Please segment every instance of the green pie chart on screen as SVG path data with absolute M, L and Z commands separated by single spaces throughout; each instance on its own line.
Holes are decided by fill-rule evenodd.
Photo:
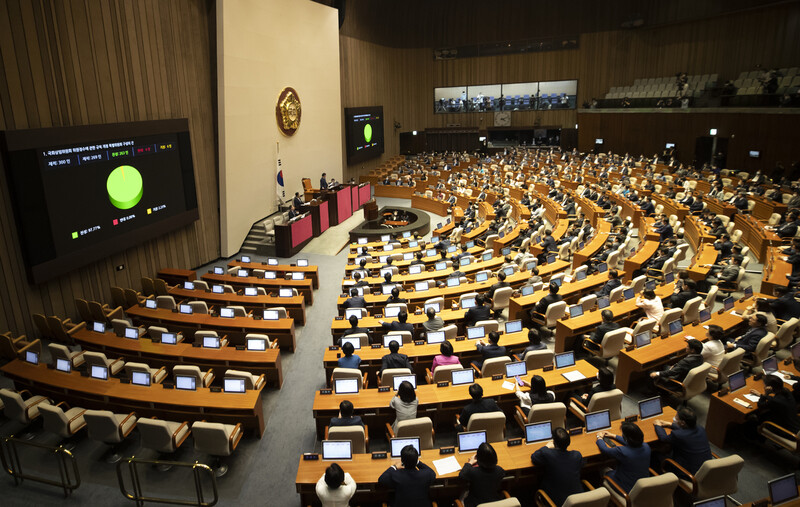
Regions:
M 115 168 L 109 175 L 107 181 L 107 190 L 110 201 L 116 208 L 124 210 L 130 209 L 140 202 L 143 192 L 143 181 L 140 172 L 132 166 L 125 165 Z
M 372 136 L 372 128 L 370 124 L 366 124 L 364 128 L 364 138 L 366 142 L 371 142 Z

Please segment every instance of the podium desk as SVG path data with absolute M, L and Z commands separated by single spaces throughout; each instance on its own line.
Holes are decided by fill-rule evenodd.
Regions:
M 742 231 L 741 241 L 746 245 L 750 247 L 751 251 L 760 263 L 766 263 L 768 246 L 782 246 L 782 239 L 774 232 L 770 230 L 766 230 L 764 224 L 749 215 L 737 214 L 734 218 L 736 227 Z
M 313 230 L 313 222 L 311 213 L 305 213 L 305 214 L 294 218 L 288 223 L 274 225 L 275 233 L 276 256 L 286 258 L 296 255 L 314 237 Z
M 269 349 L 262 351 L 237 350 L 234 346 L 228 346 L 217 349 L 195 347 L 189 342 L 181 342 L 174 345 L 153 342 L 149 338 L 141 337 L 137 340 L 133 340 L 116 336 L 113 332 L 108 331 L 102 334 L 91 331 L 84 328 L 73 335 L 74 340 L 85 350 L 104 352 L 109 359 L 121 357 L 127 362 L 143 362 L 152 367 L 166 367 L 170 373 L 174 365 L 198 365 L 203 371 L 213 367 L 216 377 L 221 377 L 227 369 L 242 370 L 258 375 L 264 374 L 268 383 L 280 389 L 283 379 L 280 353 L 280 349 Z
M 164 309 L 151 309 L 134 305 L 126 310 L 126 314 L 133 319 L 136 324 L 148 326 L 153 325 L 162 326 L 173 332 L 182 331 L 187 340 L 193 339 L 195 331 L 204 330 L 216 331 L 220 337 L 227 334 L 229 346 L 245 344 L 245 336 L 250 333 L 265 334 L 272 340 L 277 340 L 281 349 L 293 352 L 296 347 L 294 319 L 288 318 L 273 320 L 256 320 L 251 317 L 237 317 L 231 318 L 217 317 L 207 314 L 183 314 Z
M 244 277 L 239 277 L 226 274 L 219 275 L 212 273 L 208 273 L 201 276 L 203 280 L 211 284 L 227 284 L 232 286 L 236 289 L 242 289 L 245 287 L 263 287 L 267 293 L 278 293 L 280 288 L 294 288 L 303 296 L 307 305 L 313 304 L 313 281 L 309 278 L 302 280 L 272 279 L 257 278 L 252 276 Z
M 425 210 L 440 216 L 447 216 L 450 204 L 445 201 L 414 194 L 411 198 L 411 207 L 415 209 Z
M 259 437 L 263 436 L 265 425 L 263 415 L 261 390 L 249 390 L 244 393 L 212 393 L 209 388 L 198 387 L 196 391 L 165 389 L 162 384 L 155 384 L 148 387 L 121 383 L 119 379 L 111 377 L 106 381 L 83 376 L 77 371 L 66 373 L 50 369 L 44 364 L 34 365 L 18 360 L 13 360 L 0 369 L 8 377 L 14 381 L 16 389 L 27 389 L 36 394 L 46 396 L 56 401 L 65 401 L 71 406 L 77 406 L 89 409 L 109 410 L 119 413 L 136 412 L 137 417 L 155 417 L 168 420 L 191 421 L 205 420 L 229 424 L 241 423 L 243 427 L 256 431 Z
M 572 264 L 574 270 L 582 265 L 598 252 L 600 251 L 608 239 L 611 232 L 611 225 L 609 222 L 601 221 L 600 224 L 595 226 L 596 232 L 595 236 L 592 240 L 585 244 L 583 248 L 574 253 Z
M 188 269 L 166 268 L 161 268 L 157 274 L 158 278 L 162 279 L 169 285 L 181 284 L 185 281 L 194 281 L 197 277 L 196 271 Z
M 774 247 L 769 247 L 767 251 L 767 256 L 764 263 L 764 271 L 761 288 L 761 292 L 768 295 L 774 295 L 774 290 L 779 286 L 788 287 L 788 281 L 787 276 L 791 274 L 792 270 L 792 265 L 784 259 L 788 256 L 780 251 L 784 248 Z

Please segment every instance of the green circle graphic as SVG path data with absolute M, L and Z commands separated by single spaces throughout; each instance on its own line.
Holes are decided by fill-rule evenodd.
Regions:
M 364 128 L 364 138 L 367 143 L 371 142 L 372 136 L 372 128 L 370 124 L 366 124 Z
M 132 166 L 125 165 L 115 168 L 109 175 L 107 181 L 107 190 L 110 201 L 115 207 L 122 210 L 126 210 L 131 208 L 138 204 L 143 194 L 143 182 L 140 172 Z

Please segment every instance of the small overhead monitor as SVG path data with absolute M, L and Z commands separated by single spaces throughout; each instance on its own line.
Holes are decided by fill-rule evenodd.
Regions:
M 360 379 L 356 378 L 342 378 L 334 380 L 334 391 L 336 395 L 343 394 L 358 394 L 360 386 Z
M 151 386 L 151 376 L 149 373 L 140 371 L 133 371 L 131 374 L 131 384 L 143 386 Z
M 96 365 L 92 365 L 90 370 L 90 374 L 92 378 L 104 380 L 108 380 L 108 369 L 106 366 Z
M 442 262 L 437 262 L 435 265 L 435 270 L 438 271 L 443 270 L 447 268 L 447 265 L 445 261 L 440 261 Z
M 291 277 L 292 280 L 304 280 L 305 278 L 305 273 L 301 272 L 292 272 Z
M 661 400 L 659 396 L 654 397 L 639 401 L 638 406 L 640 419 L 644 420 L 653 417 L 663 414 Z
M 268 258 L 267 263 L 268 265 L 273 266 L 277 266 L 278 264 L 278 260 L 275 258 Z
M 413 252 L 407 252 L 403 253 L 403 260 L 409 261 L 413 259 L 414 257 L 414 256 Z
M 773 354 L 762 361 L 762 368 L 764 373 L 767 374 L 774 373 L 778 371 L 778 361 L 775 355 Z
M 446 283 L 447 287 L 456 287 L 460 285 L 460 278 L 456 276 L 451 276 L 453 277 L 448 277 Z
M 552 424 L 549 420 L 544 422 L 534 423 L 525 425 L 526 444 L 531 444 L 546 441 L 552 439 Z
M 483 282 L 487 281 L 489 276 L 489 272 L 485 271 L 482 271 L 476 274 L 475 282 Z
M 604 309 L 610 306 L 610 302 L 609 297 L 605 296 L 597 299 L 598 310 L 599 309 Z
M 420 281 L 415 283 L 415 291 L 420 292 L 426 291 L 429 289 L 429 285 L 427 281 Z
M 745 298 L 749 298 L 753 296 L 753 290 L 752 286 L 748 286 L 744 288 L 744 296 Z
M 56 361 L 56 370 L 63 372 L 70 373 L 71 371 L 71 363 L 68 359 L 57 358 Z
M 730 391 L 733 392 L 745 386 L 746 384 L 745 378 L 743 369 L 736 372 L 728 376 L 728 380 Z
M 390 452 L 392 458 L 400 458 L 402 449 L 409 445 L 413 446 L 417 451 L 418 453 L 421 452 L 420 445 L 420 437 L 409 437 L 407 438 L 394 438 L 390 439 Z
M 550 283 L 557 285 L 559 287 L 561 287 L 563 283 L 563 277 L 555 277 L 550 280 Z
M 585 270 L 580 270 L 575 273 L 575 280 L 577 281 L 581 281 L 587 278 L 587 271 Z
M 224 287 L 221 285 L 220 285 L 217 284 L 212 286 L 212 293 L 215 293 L 220 294 L 224 293 Z
M 461 257 L 459 260 L 459 265 L 461 266 L 465 266 L 469 265 L 472 261 L 472 258 L 468 256 L 464 256 L 466 257 Z
M 391 238 L 390 239 L 390 235 L 386 234 L 387 235 L 381 235 L 380 241 L 383 242 L 389 242 Z
M 305 267 L 309 266 L 309 262 L 308 259 L 297 259 L 296 263 L 298 267 Z
M 192 309 L 191 305 L 185 304 L 180 304 L 179 306 L 179 310 L 181 314 L 189 314 L 189 315 L 193 313 L 193 309 Z
M 645 289 L 648 290 L 652 290 L 654 291 L 656 287 L 656 283 L 655 280 L 647 280 L 645 284 Z
M 105 333 L 106 329 L 106 325 L 104 322 L 95 321 L 92 325 L 92 329 L 94 332 L 101 333 Z
M 758 150 L 749 150 L 749 152 L 748 153 L 750 158 L 760 158 L 760 151 Z
M 245 287 L 244 290 L 244 295 L 247 296 L 257 296 L 257 288 L 255 287 Z
M 582 304 L 576 304 L 569 307 L 569 312 L 570 318 L 574 318 L 579 317 L 583 315 L 583 308 Z
M 427 315 L 427 312 L 429 308 L 433 308 L 435 312 L 435 313 L 439 313 L 441 311 L 440 304 L 439 302 L 426 302 L 424 306 L 424 311 Z
M 280 288 L 279 291 L 279 297 L 283 297 L 287 298 L 295 296 L 294 295 L 293 289 L 289 288 Z
M 466 331 L 467 331 L 467 339 L 481 339 L 485 337 L 485 330 L 483 326 L 477 326 L 473 327 L 468 327 Z
M 475 431 L 469 432 L 458 433 L 458 448 L 460 453 L 476 451 L 481 444 L 487 441 L 487 436 L 486 431 Z
M 382 286 L 382 294 L 385 295 L 389 295 L 396 286 L 395 284 L 388 284 L 384 283 Z
M 237 276 L 240 277 L 248 277 L 249 275 L 248 270 L 244 269 L 239 269 L 237 272 Z
M 599 273 L 603 273 L 607 271 L 608 269 L 607 263 L 603 262 L 599 264 L 598 264 L 596 268 L 598 272 Z
M 266 340 L 262 338 L 246 338 L 246 344 L 247 350 L 252 351 L 266 351 Z
M 455 245 L 451 245 L 447 248 L 447 252 L 449 253 L 453 253 L 457 251 L 457 246 Z
M 334 460 L 338 461 L 347 460 L 352 460 L 352 442 L 349 440 L 322 440 L 322 456 L 323 460 Z
M 275 271 L 265 271 L 264 276 L 265 279 L 272 280 L 277 279 L 277 272 Z
M 341 344 L 343 347 L 346 343 L 350 343 L 353 346 L 355 350 L 359 350 L 361 347 L 361 339 L 358 337 L 353 337 L 345 336 L 341 338 Z
M 526 363 L 522 361 L 514 362 L 506 363 L 505 367 L 506 369 L 506 378 L 513 378 L 517 376 L 523 376 L 527 374 L 527 370 Z
M 221 275 L 225 274 L 224 272 L 224 268 L 217 266 L 216 265 L 213 269 L 214 274 Z
M 466 249 L 472 249 L 475 245 L 475 243 L 472 239 L 465 244 Z
M 357 239 L 357 244 L 362 245 L 367 244 L 368 241 L 366 237 L 361 237 Z
M 505 324 L 505 334 L 509 334 L 518 332 L 522 331 L 522 320 L 514 320 L 512 321 L 507 321 Z
M 554 254 L 549 254 L 547 257 L 547 264 L 551 264 L 556 262 L 557 256 Z
M 634 337 L 635 345 L 638 348 L 643 347 L 649 345 L 651 342 L 651 335 L 649 330 L 638 334 Z
M 39 353 L 38 353 L 34 351 L 26 351 L 25 356 L 25 362 L 27 362 L 31 364 L 38 365 L 39 361 Z
M 415 240 L 411 241 L 409 241 L 408 246 L 410 248 L 416 248 L 419 244 L 419 242 Z
M 416 389 L 416 375 L 397 375 L 393 377 L 393 390 L 396 391 L 398 390 L 401 383 L 407 380 L 411 384 L 414 389 Z
M 245 393 L 246 391 L 245 379 L 241 378 L 224 378 L 223 385 L 223 389 L 225 393 Z
M 699 320 L 702 324 L 703 323 L 707 321 L 711 319 L 711 314 L 709 310 L 708 309 L 704 309 L 699 311 Z
M 626 301 L 634 298 L 635 296 L 635 289 L 633 288 L 627 288 L 623 290 L 623 296 Z
M 383 336 L 383 347 L 388 348 L 390 343 L 394 341 L 398 343 L 399 347 L 403 347 L 403 341 L 402 336 L 388 334 Z
M 126 327 L 124 333 L 124 337 L 129 339 L 138 340 L 140 335 L 140 331 L 139 328 L 133 327 Z
M 220 338 L 216 336 L 203 336 L 203 340 L 202 345 L 205 348 L 209 348 L 220 349 Z
M 233 308 L 226 307 L 222 307 L 221 309 L 220 307 L 220 317 L 227 318 L 233 318 L 234 316 L 234 312 Z
M 529 285 L 528 285 L 521 287 L 521 295 L 523 296 L 527 296 L 533 294 L 534 290 L 533 286 Z
M 724 311 L 729 311 L 733 309 L 734 305 L 734 298 L 732 297 L 728 297 L 724 299 L 723 303 L 724 307 Z
M 666 142 L 665 147 L 667 149 L 673 148 L 675 147 L 675 143 Z
M 482 260 L 484 261 L 488 261 L 492 259 L 493 255 L 493 253 L 491 252 L 486 252 L 482 254 Z
M 186 290 L 194 290 L 195 288 L 194 283 L 189 281 L 184 281 L 183 288 Z
M 586 433 L 591 433 L 609 429 L 611 425 L 610 413 L 608 409 L 585 414 Z
M 431 257 L 436 255 L 436 250 L 434 249 L 428 249 L 424 252 L 427 257 Z
M 344 313 L 345 320 L 349 320 L 351 316 L 354 316 L 360 319 L 362 317 L 363 311 L 362 313 L 362 308 L 349 308 L 345 310 L 345 315 Z
M 700 501 L 693 503 L 693 507 L 727 507 L 726 496 L 719 496 L 711 498 L 706 500 Z
M 394 247 L 392 244 L 386 244 L 385 246 L 384 244 L 383 251 L 385 252 L 389 251 L 393 251 Z
M 467 309 L 472 308 L 476 306 L 476 300 L 473 296 L 469 298 L 464 298 L 460 300 L 460 305 L 462 309 Z
M 387 318 L 396 318 L 402 310 L 402 307 L 398 306 L 387 306 L 384 310 L 384 316 Z
M 664 275 L 664 280 L 666 285 L 667 284 L 672 283 L 674 280 L 674 276 L 675 276 L 673 272 L 669 272 Z
M 681 332 L 684 329 L 680 320 L 676 320 L 674 321 L 669 322 L 668 326 L 669 330 L 669 336 L 674 335 Z
M 575 365 L 574 351 L 569 351 L 555 355 L 555 368 L 560 369 L 570 367 Z
M 162 333 L 161 338 L 161 342 L 164 344 L 174 345 L 177 344 L 177 333 L 168 332 L 166 333 Z
M 798 498 L 798 489 L 796 477 L 794 473 L 769 481 L 768 485 L 770 501 L 772 506 L 787 505 Z
M 604 143 L 604 139 L 600 138 L 596 138 L 595 140 L 595 144 L 602 145 Z
M 263 319 L 266 320 L 279 320 L 279 310 L 273 309 L 267 309 L 263 311 Z
M 241 260 L 241 262 L 245 263 L 249 263 L 251 262 L 251 258 L 248 256 L 242 255 Z
M 471 368 L 468 369 L 456 370 L 451 371 L 452 386 L 471 384 L 474 383 L 474 370 Z
M 514 268 L 509 266 L 509 267 L 504 268 L 504 273 L 506 276 L 510 276 L 514 274 Z
M 444 331 L 428 331 L 426 337 L 427 335 L 427 343 L 432 344 L 441 343 L 445 341 L 445 335 Z
M 156 309 L 157 307 L 157 302 L 153 299 L 149 299 L 145 300 L 145 307 L 149 309 Z
M 175 388 L 182 390 L 187 390 L 196 391 L 196 377 L 188 375 L 175 375 Z

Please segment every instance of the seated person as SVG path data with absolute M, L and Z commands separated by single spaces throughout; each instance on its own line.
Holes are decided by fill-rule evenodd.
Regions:
M 483 389 L 480 384 L 474 383 L 468 389 L 469 395 L 473 400 L 463 408 L 460 414 L 459 419 L 460 425 L 456 424 L 456 430 L 460 432 L 466 431 L 470 417 L 477 413 L 485 413 L 501 411 L 495 400 L 490 398 L 483 399 Z
M 645 289 L 642 294 L 642 296 L 636 299 L 636 306 L 643 309 L 647 318 L 654 319 L 656 320 L 656 325 L 652 332 L 659 333 L 658 322 L 662 318 L 664 311 L 663 304 L 660 297 L 657 297 L 653 289 Z
M 695 339 L 689 339 L 687 342 L 687 355 L 669 368 L 665 370 L 650 373 L 650 377 L 655 383 L 659 383 L 665 387 L 671 387 L 667 380 L 672 380 L 683 383 L 690 370 L 703 364 L 704 360 L 702 356 L 703 343 Z
M 417 416 L 417 410 L 419 401 L 416 396 L 414 388 L 409 381 L 402 381 L 398 387 L 396 396 L 392 398 L 389 404 L 390 408 L 394 408 L 396 413 L 396 418 L 392 426 L 392 430 L 396 433 L 398 423 L 405 420 L 415 419 Z
M 555 394 L 547 388 L 544 378 L 539 375 L 532 375 L 530 384 L 526 380 L 521 380 L 523 387 L 527 387 L 531 390 L 528 392 L 523 392 L 515 381 L 515 393 L 520 402 L 520 406 L 526 414 L 532 406 L 538 403 L 551 403 L 555 401 Z
M 713 247 L 719 252 L 716 258 L 715 263 L 720 263 L 724 259 L 729 258 L 732 254 L 733 243 L 731 242 L 730 237 L 727 232 L 722 234 L 719 240 L 713 243 Z
M 342 351 L 345 355 L 337 360 L 337 366 L 341 368 L 350 368 L 355 369 L 359 368 L 361 360 L 360 356 L 354 354 L 355 349 L 352 343 L 346 342 L 342 347 Z
M 551 282 L 549 285 L 549 294 L 540 300 L 534 307 L 532 311 L 541 315 L 545 315 L 548 307 L 553 303 L 561 301 L 562 297 L 558 294 L 559 290 L 559 286 L 555 283 Z
M 424 255 L 422 251 L 418 251 L 420 252 L 416 252 L 414 260 L 411 261 L 409 265 L 413 265 L 420 264 L 425 265 L 425 263 L 423 260 Z
M 481 338 L 476 344 L 476 348 L 482 354 L 482 359 L 471 362 L 480 370 L 487 359 L 506 356 L 508 355 L 507 349 L 503 346 L 498 345 L 500 337 L 499 332 L 493 331 L 488 334 L 488 344 Z
M 777 333 L 778 327 L 777 320 L 767 299 L 763 298 L 756 298 L 753 303 L 750 305 L 742 312 L 741 317 L 744 321 L 748 321 L 751 316 L 755 314 L 763 314 L 767 319 L 766 328 L 767 332 Z M 799 313 L 795 315 L 800 315 Z
M 581 482 L 581 469 L 584 463 L 583 457 L 579 451 L 568 450 L 571 440 L 569 433 L 563 428 L 555 428 L 553 432 L 553 439 L 546 445 L 540 448 L 531 455 L 531 463 L 539 469 L 543 469 L 539 487 L 548 495 L 555 505 L 562 505 L 569 495 L 583 492 L 583 486 Z
M 642 266 L 647 268 L 647 276 L 654 277 L 661 276 L 660 270 L 662 270 L 665 263 L 670 257 L 667 252 L 665 247 L 660 248 L 656 257 L 652 258 Z M 634 276 L 637 276 L 637 273 L 634 273 Z
M 598 382 L 593 385 L 589 391 L 589 392 L 581 394 L 576 393 L 570 398 L 573 400 L 585 406 L 587 406 L 595 394 L 609 391 L 616 389 L 614 382 L 614 373 L 606 366 L 599 368 L 596 377 Z
M 468 484 L 468 492 L 464 500 L 465 507 L 475 507 L 501 499 L 501 485 L 505 472 L 503 468 L 497 465 L 498 459 L 496 451 L 489 443 L 483 441 L 478 448 L 476 453 L 465 463 L 459 474 L 458 478 Z
M 694 476 L 705 461 L 713 458 L 705 429 L 697 424 L 697 417 L 693 409 L 686 406 L 679 409 L 677 415 L 673 421 L 667 421 L 659 419 L 653 421 L 655 431 L 659 441 L 669 444 L 671 448 L 671 458 Z M 680 476 L 684 475 L 679 470 L 675 470 L 669 469 Z M 668 434 L 665 428 L 669 428 L 672 431 Z
M 607 333 L 619 329 L 620 325 L 613 320 L 614 318 L 613 312 L 607 309 L 601 311 L 602 323 L 590 334 L 585 338 L 599 345 L 602 344 L 603 339 Z
M 774 290 L 774 294 L 779 297 L 770 301 L 769 304 L 773 312 L 776 319 L 784 320 L 789 320 L 790 318 L 800 316 L 800 304 L 793 293 L 786 286 L 777 286 Z
M 407 355 L 399 353 L 399 345 L 397 341 L 391 341 L 389 344 L 390 353 L 382 356 L 380 372 L 382 373 L 385 369 L 404 368 L 412 369 Z
M 767 323 L 767 319 L 765 315 L 756 313 L 749 318 L 749 329 L 743 336 L 731 343 L 726 344 L 728 349 L 741 348 L 751 353 L 755 352 L 757 346 L 761 339 L 767 335 L 767 331 L 766 327 Z
M 358 334 L 363 333 L 369 335 L 368 330 L 364 328 L 361 328 L 358 326 L 359 320 L 355 315 L 351 315 L 348 320 L 350 324 L 351 328 L 343 331 L 342 336 L 347 336 L 353 334 Z M 340 339 L 338 345 L 341 346 L 341 342 Z
M 411 445 L 407 445 L 401 451 L 400 463 L 396 462 L 379 477 L 378 483 L 394 490 L 394 496 L 389 505 L 393 507 L 431 507 L 432 503 L 429 498 L 429 490 L 436 477 L 435 471 L 419 460 L 419 452 Z
M 622 285 L 619 279 L 619 272 L 615 269 L 610 269 L 608 272 L 609 279 L 602 287 L 600 291 L 596 292 L 597 297 L 602 297 L 609 296 L 612 290 Z
M 489 299 L 493 299 L 495 291 L 500 288 L 507 287 L 511 286 L 506 281 L 506 275 L 504 271 L 500 271 L 497 275 L 498 282 L 497 282 L 490 286 L 488 294 Z
M 520 356 L 523 360 L 526 354 L 530 352 L 542 350 L 546 350 L 547 348 L 545 344 L 541 342 L 541 338 L 538 332 L 534 329 L 528 329 L 528 335 L 529 345 L 525 348 Z
M 454 353 L 453 345 L 448 341 L 443 341 L 440 346 L 440 354 L 434 357 L 431 369 L 431 373 L 434 373 L 438 366 L 460 364 L 459 358 Z
M 774 423 L 789 431 L 787 438 L 794 439 L 797 432 L 800 431 L 800 419 L 797 412 L 797 405 L 791 392 L 785 386 L 782 378 L 777 375 L 769 374 L 764 377 L 765 392 L 763 395 L 753 388 L 750 392 L 753 395 L 760 396 L 758 401 L 759 415 L 759 422 L 763 423 L 767 421 Z
M 710 364 L 715 368 L 719 366 L 725 354 L 724 331 L 720 326 L 712 324 L 707 326 L 706 336 L 707 338 L 703 345 L 701 354 L 705 362 Z
M 367 304 L 364 297 L 360 296 L 357 289 L 354 287 L 350 289 L 350 296 L 342 305 L 344 309 L 355 308 L 366 308 Z
M 800 226 L 800 219 L 797 212 L 794 211 L 789 213 L 786 222 L 779 226 L 775 230 L 776 234 L 781 238 L 793 238 L 797 233 L 797 231 Z
M 353 403 L 348 400 L 343 400 L 340 404 L 338 417 L 332 417 L 328 426 L 352 426 L 357 425 L 364 426 L 363 422 L 360 416 L 353 416 L 354 408 Z
M 688 279 L 684 282 L 683 290 L 676 294 L 670 295 L 670 307 L 683 309 L 686 303 L 690 300 L 698 296 L 696 289 L 696 281 Z
M 596 433 L 596 444 L 602 454 L 618 461 L 616 469 L 606 473 L 606 477 L 612 480 L 623 489 L 625 493 L 629 493 L 638 479 L 648 477 L 649 471 L 651 452 L 649 445 L 644 442 L 644 436 L 642 430 L 635 424 L 631 422 L 623 422 L 621 426 L 622 436 L 618 436 L 606 431 Z M 608 437 L 621 444 L 610 448 L 602 438 Z
M 706 282 L 711 285 L 717 285 L 720 281 L 731 282 L 735 282 L 738 277 L 740 266 L 743 258 L 739 255 L 733 255 L 728 261 L 717 267 L 710 270 L 706 278 Z
M 444 323 L 440 316 L 438 316 L 434 308 L 429 307 L 426 311 L 427 320 L 423 322 L 423 326 L 426 332 L 433 331 L 438 331 L 444 327 Z
M 323 475 L 316 484 L 315 491 L 323 507 L 334 507 L 344 505 L 349 505 L 350 499 L 354 496 L 357 486 L 349 473 L 345 473 L 337 463 L 332 463 L 326 470 Z
M 395 286 L 392 290 L 390 296 L 386 299 L 386 304 L 403 303 L 407 303 L 408 300 L 405 298 L 399 298 L 399 289 Z
M 466 311 L 464 319 L 466 327 L 471 327 L 475 325 L 475 323 L 484 320 L 489 320 L 491 317 L 491 310 L 489 306 L 485 304 L 486 300 L 485 295 L 479 293 L 475 300 L 476 305 Z
M 353 278 L 355 282 L 354 288 L 355 287 L 369 287 L 369 282 L 366 282 L 368 281 L 362 279 L 362 274 L 357 271 L 353 273 Z
M 389 331 L 407 331 L 411 332 L 413 337 L 414 329 L 412 324 L 408 323 L 407 324 L 408 314 L 406 311 L 401 310 L 398 316 L 398 321 L 386 322 L 382 320 L 378 320 L 384 330 Z

